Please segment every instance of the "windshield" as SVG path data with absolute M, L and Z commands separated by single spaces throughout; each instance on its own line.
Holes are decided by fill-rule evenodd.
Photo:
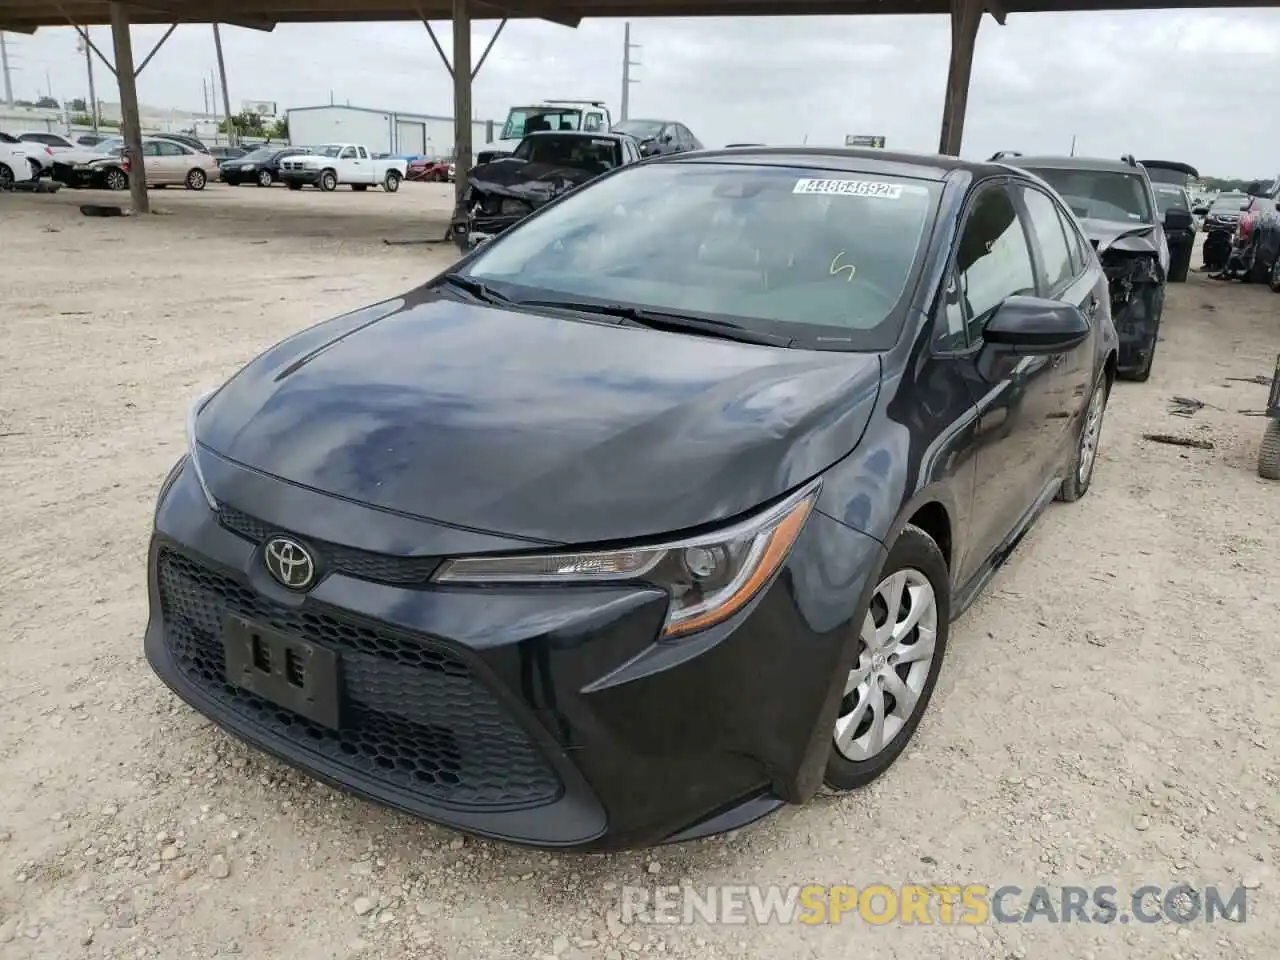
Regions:
M 608 138 L 595 138 L 577 135 L 564 136 L 540 134 L 525 138 L 513 152 L 512 156 L 527 161 L 567 166 L 604 173 L 620 164 L 620 141 Z
M 1130 221 L 1150 224 L 1154 222 L 1145 179 L 1142 175 L 1107 171 L 1047 168 L 1027 168 L 1050 184 L 1063 198 L 1078 217 L 1114 221 Z
M 664 125 L 663 121 L 641 120 L 627 120 L 616 124 L 613 128 L 614 132 L 626 133 L 641 140 L 648 138 L 656 138 Z
M 1234 193 L 1232 194 L 1220 194 L 1213 200 L 1210 209 L 1216 212 L 1239 212 L 1243 206 L 1249 199 L 1247 195 Z
M 334 158 L 338 157 L 344 145 L 336 144 L 321 145 L 314 151 L 316 155 L 330 158 Z
M 524 107 L 511 109 L 503 128 L 501 139 L 508 140 L 518 140 L 531 133 L 541 130 L 580 130 L 582 111 L 574 109 L 554 108 Z
M 274 148 L 259 148 L 243 155 L 240 159 L 246 162 L 263 162 L 271 159 L 280 151 Z
M 1154 186 L 1159 214 L 1162 218 L 1170 209 L 1189 210 L 1189 204 L 1184 190 L 1179 187 L 1158 184 Z
M 697 315 L 726 317 L 750 329 L 780 335 L 818 349 L 885 349 L 897 339 L 902 305 L 940 190 L 940 184 L 899 177 L 745 165 L 683 163 L 629 166 L 575 192 L 487 244 L 462 273 L 485 281 L 515 299 L 582 299 Z
M 99 142 L 91 148 L 91 153 L 108 155 L 118 153 L 123 147 L 123 138 L 119 137 L 110 137 Z

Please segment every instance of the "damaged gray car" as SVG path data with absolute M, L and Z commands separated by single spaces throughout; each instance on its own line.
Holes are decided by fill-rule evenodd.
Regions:
M 1027 157 L 1006 151 L 992 157 L 1042 178 L 1064 199 L 1094 246 L 1109 283 L 1112 317 L 1120 339 L 1117 376 L 1134 381 L 1146 381 L 1151 373 L 1170 268 L 1169 232 L 1179 235 L 1193 228 L 1191 211 L 1172 207 L 1162 217 L 1147 170 L 1129 155 L 1118 161 L 1073 157 Z
M 468 187 L 451 220 L 450 235 L 462 252 L 470 250 L 579 186 L 618 167 L 641 160 L 641 149 L 634 137 L 619 133 L 560 131 L 539 131 L 525 136 L 510 156 L 476 166 L 468 174 Z

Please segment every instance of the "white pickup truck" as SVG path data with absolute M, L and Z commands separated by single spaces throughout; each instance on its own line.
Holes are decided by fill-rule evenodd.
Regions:
M 406 175 L 407 160 L 394 158 L 375 158 L 365 145 L 340 143 L 322 145 L 313 149 L 310 153 L 288 157 L 280 162 L 280 179 L 292 190 L 300 190 L 305 183 L 316 186 L 323 191 L 332 192 L 340 184 L 349 184 L 354 191 L 365 191 L 369 186 L 380 185 L 386 192 L 395 192 Z
M 549 99 L 540 103 L 513 107 L 510 109 L 499 138 L 476 151 L 476 163 L 481 164 L 510 155 L 526 135 L 538 131 L 574 131 L 608 133 L 612 127 L 612 119 L 609 110 L 602 100 Z

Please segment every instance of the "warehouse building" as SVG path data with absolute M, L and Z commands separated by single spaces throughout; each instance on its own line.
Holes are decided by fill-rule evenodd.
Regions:
M 454 141 L 454 120 L 450 117 L 414 114 L 345 105 L 324 105 L 309 107 L 292 108 L 286 111 L 291 144 L 312 146 L 325 143 L 348 142 L 366 145 L 372 152 L 402 155 L 423 155 L 443 157 L 451 155 Z M 477 145 L 492 142 L 495 135 L 493 121 L 473 121 L 472 142 Z

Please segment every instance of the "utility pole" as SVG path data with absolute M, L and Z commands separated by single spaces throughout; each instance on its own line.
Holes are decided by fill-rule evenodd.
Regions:
M 5 35 L 3 31 L 0 31 L 0 69 L 3 73 L 5 103 L 9 106 L 13 106 L 13 97 L 10 68 Z
M 630 22 L 625 22 L 624 27 L 624 55 L 622 69 L 622 86 L 620 110 L 620 120 L 627 120 L 629 113 L 629 89 L 631 85 L 640 82 L 631 77 L 631 68 L 643 65 L 631 59 L 632 50 L 640 49 L 641 45 L 631 43 Z
M 214 22 L 212 26 L 216 52 L 218 71 L 220 76 L 223 105 L 227 126 L 228 144 L 234 146 L 238 139 L 234 134 L 230 108 L 228 90 L 225 67 L 218 23 Z
M 86 39 L 89 28 L 86 26 L 78 41 L 78 52 L 84 52 L 86 60 L 89 94 L 89 100 L 88 105 L 94 133 L 97 134 L 99 130 L 99 117 L 93 70 L 93 57 L 92 52 Z
M 1070 156 L 1074 157 L 1075 155 L 1077 136 L 1072 134 L 1072 138 L 1070 152 Z

